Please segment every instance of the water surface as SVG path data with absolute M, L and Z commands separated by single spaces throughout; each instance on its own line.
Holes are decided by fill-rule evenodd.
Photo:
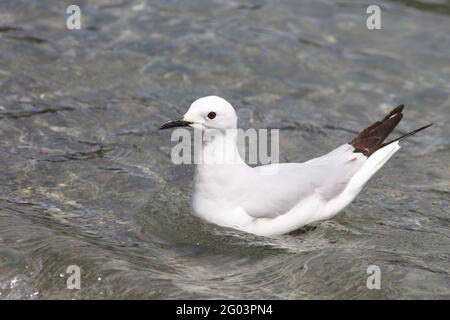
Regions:
M 0 299 L 204 298 L 313 299 L 450 298 L 449 162 L 450 60 L 450 3 L 446 1 L 381 1 L 382 30 L 366 29 L 366 1 L 217 1 L 137 1 L 113 0 L 79 1 L 82 12 L 82 30 L 68 31 L 65 26 L 65 1 L 3 0 L 0 5 Z M 402 134 L 433 121 L 434 126 L 404 143 L 401 151 L 372 179 L 360 196 L 336 218 L 301 230 L 295 234 L 269 240 L 211 225 L 191 216 L 189 206 L 193 166 L 170 163 L 170 132 L 157 132 L 160 123 L 183 113 L 194 99 L 209 94 L 221 95 L 233 103 L 240 113 L 240 128 L 281 128 L 281 161 L 299 162 L 322 154 L 350 140 L 356 132 L 379 118 L 392 107 L 404 102 L 408 108 L 396 134 Z M 74 264 L 82 268 L 81 290 L 66 289 L 66 267 Z M 376 264 L 381 270 L 381 290 L 367 290 L 367 266 Z

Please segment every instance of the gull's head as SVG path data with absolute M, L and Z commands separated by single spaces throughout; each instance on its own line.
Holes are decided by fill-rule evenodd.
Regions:
M 236 113 L 232 105 L 224 99 L 217 96 L 206 96 L 193 102 L 187 112 L 181 119 L 167 122 L 161 125 L 160 130 L 170 128 L 177 127 L 188 126 L 205 131 L 209 129 L 224 130 L 231 129 L 235 129 L 237 124 L 237 118 Z

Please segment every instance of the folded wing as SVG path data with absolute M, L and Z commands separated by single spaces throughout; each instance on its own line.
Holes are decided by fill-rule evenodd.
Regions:
M 325 202 L 339 195 L 344 189 L 351 178 L 368 158 L 359 153 L 354 153 L 355 148 L 348 144 L 345 144 L 325 155 L 308 161 L 304 163 L 296 163 L 274 164 L 256 168 L 254 178 L 245 180 L 240 197 L 242 206 L 246 213 L 255 218 L 274 218 L 287 212 L 300 202 L 313 195 L 320 197 Z M 269 171 L 269 166 L 274 167 L 273 174 L 262 174 Z

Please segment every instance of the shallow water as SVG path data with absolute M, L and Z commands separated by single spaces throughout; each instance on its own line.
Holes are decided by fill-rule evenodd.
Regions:
M 0 3 L 0 299 L 195 298 L 371 298 L 450 298 L 449 162 L 450 62 L 450 3 L 446 1 L 381 1 L 382 30 L 368 30 L 365 25 L 367 4 L 363 1 L 239 1 L 81 1 L 82 31 L 66 30 L 64 1 L 43 1 L 5 0 Z M 281 128 L 280 147 L 283 161 L 302 161 L 322 154 L 351 139 L 355 133 L 381 116 L 394 105 L 407 104 L 406 116 L 396 132 L 401 134 L 433 121 L 434 126 L 404 143 L 401 151 L 374 177 L 354 203 L 332 220 L 311 226 L 291 235 L 269 240 L 207 224 L 190 215 L 189 203 L 193 166 L 174 166 L 170 161 L 170 133 L 156 131 L 160 123 L 183 113 L 195 98 L 214 93 L 230 100 L 239 111 L 241 128 Z M 67 290 L 68 265 L 81 266 L 81 290 Z M 381 267 L 381 290 L 367 290 L 368 265 Z

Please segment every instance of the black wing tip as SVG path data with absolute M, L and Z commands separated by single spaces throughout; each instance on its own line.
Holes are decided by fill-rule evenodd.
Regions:
M 390 111 L 383 119 L 381 122 L 385 121 L 394 116 L 401 115 L 402 115 L 403 109 L 404 111 L 405 104 L 400 104 L 395 108 Z
M 432 123 L 417 129 L 402 136 L 394 140 L 384 143 L 383 142 L 399 123 L 403 117 L 403 111 L 405 107 L 405 104 L 400 104 L 389 112 L 382 120 L 374 123 L 362 131 L 358 136 L 353 139 L 350 143 L 355 149 L 354 152 L 363 154 L 369 158 L 374 152 L 387 145 L 394 142 L 403 140 L 404 139 L 431 126 Z
M 405 104 L 402 104 L 398 105 L 395 109 L 394 107 L 393 111 L 396 111 L 396 113 L 400 113 L 404 110 Z
M 372 154 L 382 146 L 383 146 L 383 142 L 399 123 L 403 117 L 402 111 L 403 111 L 405 105 L 401 104 L 392 110 L 384 116 L 382 120 L 374 123 L 365 129 L 349 143 L 355 148 L 354 152 L 363 154 L 368 157 Z
M 404 139 L 417 133 L 433 125 L 433 123 L 431 123 L 429 124 L 414 130 L 402 136 L 395 140 L 393 141 L 399 141 L 404 140 Z
M 354 152 L 361 153 L 368 157 L 370 157 L 374 152 L 387 145 L 397 141 L 401 141 L 433 125 L 433 122 L 427 125 L 419 128 L 391 141 L 384 143 L 383 142 L 399 123 L 403 116 L 402 112 L 405 108 L 405 104 L 400 104 L 389 112 L 382 120 L 376 122 L 364 130 L 349 143 L 355 148 Z
M 397 138 L 393 140 L 382 144 L 377 150 L 383 148 L 383 147 L 395 142 L 399 142 L 421 131 L 433 125 L 433 123 L 427 125 L 414 130 Z

